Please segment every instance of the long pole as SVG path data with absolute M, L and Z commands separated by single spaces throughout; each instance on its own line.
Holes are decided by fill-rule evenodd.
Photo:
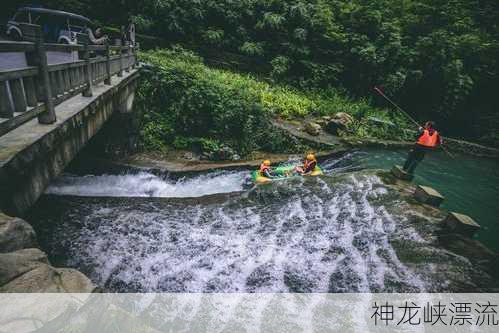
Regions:
M 419 127 L 421 127 L 421 125 L 413 118 L 399 106 L 381 91 L 378 87 L 374 87 L 374 90 L 388 101 L 407 117 L 409 119 L 415 124 Z M 448 154 L 451 158 L 455 159 L 455 157 L 442 145 L 440 145 L 444 152 Z

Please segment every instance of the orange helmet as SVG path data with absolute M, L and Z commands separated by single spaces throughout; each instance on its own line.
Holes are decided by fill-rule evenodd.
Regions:
M 263 165 L 268 166 L 270 166 L 271 165 L 271 161 L 269 160 L 264 160 L 263 163 Z
M 314 161 L 316 160 L 315 155 L 310 153 L 310 154 L 307 155 L 306 158 L 308 161 Z

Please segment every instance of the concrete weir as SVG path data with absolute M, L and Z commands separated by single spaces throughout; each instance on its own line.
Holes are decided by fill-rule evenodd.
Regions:
M 74 96 L 55 107 L 57 121 L 49 125 L 41 125 L 34 119 L 22 125 L 0 137 L 0 209 L 11 216 L 23 216 L 44 191 L 52 179 L 58 176 L 87 142 L 94 136 L 115 111 L 122 113 L 127 113 L 132 111 L 133 100 L 139 74 L 139 69 L 132 69 L 121 77 L 113 77 L 111 85 L 100 84 L 93 87 L 93 97 Z
M 391 171 L 392 174 L 399 179 L 407 181 L 411 181 L 412 180 L 414 176 L 411 174 L 406 173 L 401 166 L 397 165 L 394 165 Z
M 440 205 L 444 200 L 444 198 L 439 192 L 432 188 L 427 186 L 418 185 L 414 193 L 414 196 L 417 201 L 437 207 L 441 206 Z
M 453 232 L 461 234 L 466 236 L 471 237 L 482 227 L 470 217 L 466 215 L 454 212 L 450 212 L 447 216 L 443 222 L 448 229 Z

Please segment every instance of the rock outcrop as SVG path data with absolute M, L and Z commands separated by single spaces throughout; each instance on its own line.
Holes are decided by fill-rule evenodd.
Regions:
M 323 126 L 326 131 L 334 135 L 338 135 L 338 131 L 342 130 L 343 131 L 347 129 L 349 125 L 353 123 L 354 120 L 353 117 L 348 114 L 344 112 L 338 112 L 331 117 L 327 117 L 326 121 L 324 126 Z
M 0 253 L 0 285 L 4 285 L 18 277 L 26 273 L 43 265 L 48 265 L 49 262 L 46 254 L 42 251 L 35 248 L 25 249 L 7 253 Z
M 318 124 L 318 123 L 310 121 L 305 124 L 304 131 L 313 136 L 318 136 L 320 133 L 322 129 L 321 125 Z
M 35 247 L 36 245 L 36 235 L 31 225 L 22 219 L 8 216 L 0 213 L 0 292 L 24 293 L 25 292 L 59 292 L 82 293 L 90 293 L 94 291 L 95 287 L 91 281 L 83 274 L 77 270 L 66 268 L 56 268 L 51 266 L 46 253 Z
M 338 135 L 340 130 L 345 130 L 348 128 L 347 127 L 344 123 L 339 120 L 335 119 L 333 119 L 328 122 L 327 123 L 324 127 L 327 132 L 334 135 Z
M 94 291 L 95 287 L 89 279 L 83 274 L 75 269 L 63 268 L 55 268 L 46 264 L 42 264 L 37 267 L 25 273 L 8 283 L 0 287 L 0 292 L 11 292 L 15 293 L 26 292 L 34 292 L 55 293 L 59 292 L 76 293 L 90 293 Z
M 354 121 L 354 118 L 350 115 L 344 112 L 339 112 L 333 115 L 333 120 L 337 120 L 341 122 L 345 125 L 347 126 Z
M 30 224 L 21 219 L 10 217 L 0 212 L 0 252 L 9 252 L 32 247 L 36 247 L 36 236 L 34 231 Z

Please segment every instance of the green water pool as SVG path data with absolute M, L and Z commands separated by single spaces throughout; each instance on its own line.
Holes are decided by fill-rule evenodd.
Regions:
M 434 188 L 446 197 L 441 207 L 446 210 L 459 212 L 470 216 L 483 227 L 475 237 L 495 251 L 499 253 L 499 161 L 491 159 L 455 154 L 455 160 L 439 150 L 427 155 L 424 161 L 416 169 L 414 181 L 416 184 L 429 186 Z M 394 164 L 403 164 L 407 155 L 407 151 L 393 151 L 381 150 L 370 150 L 353 154 L 352 157 L 356 163 L 363 167 L 389 169 Z

